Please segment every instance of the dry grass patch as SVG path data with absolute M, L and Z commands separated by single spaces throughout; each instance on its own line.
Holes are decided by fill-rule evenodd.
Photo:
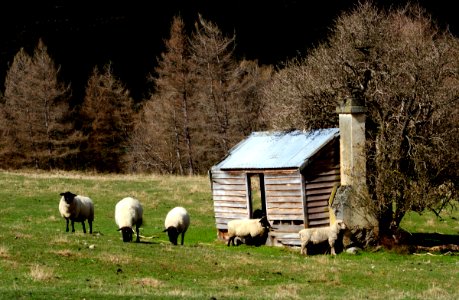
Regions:
M 119 254 L 115 254 L 105 253 L 104 254 L 100 254 L 98 257 L 99 260 L 106 263 L 118 265 L 127 265 L 135 262 L 139 262 L 139 259 L 131 256 Z
M 79 253 L 74 252 L 69 249 L 64 249 L 62 250 L 53 251 L 50 253 L 53 253 L 59 256 L 66 257 L 79 257 L 83 256 Z
M 50 243 L 54 245 L 63 245 L 68 244 L 70 243 L 68 237 L 65 235 L 58 235 L 53 239 L 52 239 Z
M 0 246 L 0 258 L 6 259 L 10 258 L 10 256 L 8 248 L 5 246 Z
M 37 281 L 42 281 L 46 282 L 51 280 L 54 276 L 54 270 L 48 267 L 36 264 L 30 267 L 30 272 L 29 274 L 32 280 Z
M 163 285 L 163 284 L 161 281 L 154 278 L 141 278 L 137 279 L 134 279 L 132 283 L 135 285 L 139 285 L 143 287 L 150 287 L 157 288 Z
M 304 298 L 300 296 L 300 292 L 301 288 L 298 284 L 285 284 L 283 285 L 278 285 L 276 286 L 273 294 L 275 299 L 301 299 Z
M 451 296 L 448 292 L 441 288 L 434 285 L 431 286 L 431 287 L 422 293 L 422 297 L 420 298 L 427 299 L 452 299 L 452 294 Z

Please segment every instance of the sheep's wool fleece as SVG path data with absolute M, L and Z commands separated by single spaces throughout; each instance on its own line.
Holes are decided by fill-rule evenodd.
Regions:
M 128 227 L 132 227 L 137 221 L 142 218 L 143 214 L 143 208 L 138 200 L 131 197 L 126 197 L 118 202 L 115 207 L 115 221 L 119 228 Z
M 165 228 L 172 227 L 170 226 L 177 228 L 179 232 L 187 231 L 186 230 L 190 223 L 190 218 L 188 213 L 186 209 L 182 207 L 176 207 L 171 210 L 168 213 L 165 220 Z
M 93 203 L 89 197 L 78 195 L 73 198 L 75 199 L 71 204 L 67 204 L 63 196 L 61 198 L 59 204 L 59 210 L 62 217 L 67 218 L 71 218 L 84 217 L 90 220 L 94 220 Z
M 256 236 L 262 233 L 264 230 L 260 223 L 260 219 L 244 219 L 240 220 L 232 220 L 228 222 L 228 235 L 231 236 L 245 236 L 247 235 Z

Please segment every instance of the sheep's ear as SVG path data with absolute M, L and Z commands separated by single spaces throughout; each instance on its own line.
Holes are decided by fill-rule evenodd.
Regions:
M 169 230 L 167 228 L 162 231 L 163 232 L 167 232 Z
M 117 231 L 121 231 L 122 229 L 123 228 L 119 228 L 118 230 L 117 228 Z

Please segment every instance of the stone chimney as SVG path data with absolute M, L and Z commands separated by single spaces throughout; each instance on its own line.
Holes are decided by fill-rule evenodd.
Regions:
M 337 218 L 343 219 L 354 237 L 353 239 L 361 240 L 361 246 L 366 246 L 374 237 L 377 233 L 376 220 L 367 209 L 368 205 L 365 204 L 368 198 L 366 179 L 366 162 L 365 129 L 366 109 L 365 105 L 354 98 L 345 98 L 336 109 L 339 116 L 340 140 L 340 154 L 341 186 L 337 192 L 333 203 L 333 207 Z

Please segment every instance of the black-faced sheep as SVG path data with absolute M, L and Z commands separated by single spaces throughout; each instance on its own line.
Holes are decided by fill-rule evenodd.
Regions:
M 327 227 L 309 228 L 303 229 L 299 231 L 299 234 L 301 242 L 301 254 L 307 255 L 307 247 L 309 243 L 318 244 L 323 242 L 328 241 L 329 245 L 331 249 L 331 255 L 336 255 L 334 246 L 339 234 L 340 230 L 345 229 L 345 223 L 341 220 L 336 220 L 334 223 Z
M 74 194 L 68 191 L 64 193 L 60 193 L 61 197 L 59 204 L 59 211 L 61 215 L 66 221 L 66 232 L 69 232 L 69 221 L 71 221 L 72 231 L 75 233 L 74 222 L 82 222 L 83 232 L 86 233 L 85 220 L 87 220 L 89 225 L 89 231 L 92 235 L 92 223 L 94 220 L 94 206 L 92 200 L 88 197 Z
M 115 221 L 118 226 L 118 231 L 121 231 L 123 240 L 123 242 L 131 242 L 133 238 L 133 227 L 135 224 L 136 230 L 136 236 L 137 234 L 136 242 L 140 242 L 139 228 L 142 224 L 143 220 L 143 210 L 142 206 L 138 200 L 134 198 L 130 197 L 126 197 L 121 200 L 116 204 L 115 209 Z
M 228 242 L 227 246 L 230 246 L 230 242 L 233 246 L 235 245 L 234 241 L 236 237 L 240 238 L 244 240 L 250 240 L 254 245 L 259 243 L 253 242 L 266 236 L 271 226 L 265 215 L 259 219 L 250 219 L 232 220 L 228 222 Z
M 166 216 L 164 226 L 165 224 L 165 228 L 163 232 L 167 232 L 168 234 L 169 240 L 172 244 L 177 245 L 178 236 L 181 234 L 181 245 L 185 244 L 184 243 L 184 236 L 190 224 L 190 217 L 186 209 L 182 207 L 176 207 L 170 210 Z

